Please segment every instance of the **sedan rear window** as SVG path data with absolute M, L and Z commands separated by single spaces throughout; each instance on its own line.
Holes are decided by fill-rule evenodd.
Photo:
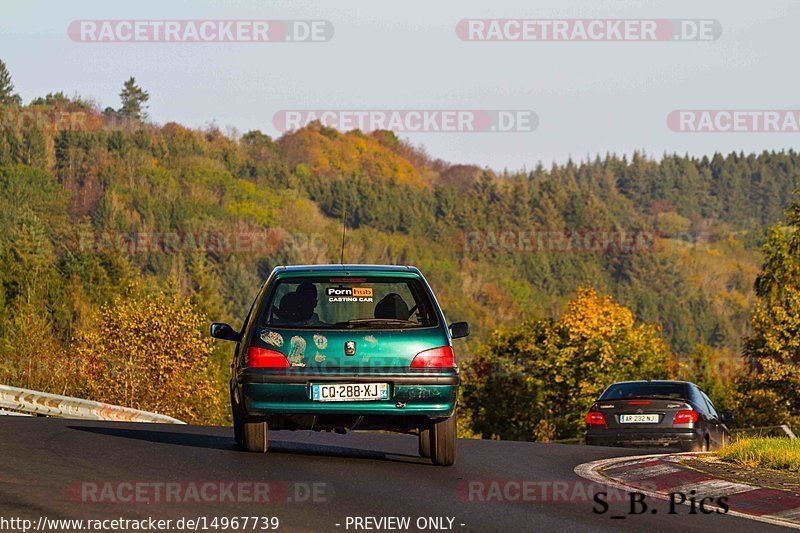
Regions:
M 429 327 L 438 325 L 437 316 L 427 291 L 420 280 L 411 278 L 368 277 L 356 278 L 320 277 L 315 278 L 290 279 L 278 281 L 272 290 L 261 313 L 263 325 L 278 328 L 348 329 L 393 329 Z
M 683 383 L 647 382 L 633 382 L 631 383 L 619 383 L 611 385 L 601 396 L 599 400 L 609 400 L 635 398 L 658 397 L 680 399 L 684 399 L 688 398 L 688 394 L 687 385 Z

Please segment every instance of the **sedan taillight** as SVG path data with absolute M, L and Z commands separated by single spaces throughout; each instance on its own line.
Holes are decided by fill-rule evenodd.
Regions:
M 589 411 L 586 416 L 586 421 L 587 425 L 592 425 L 605 426 L 606 424 L 605 418 L 602 412 L 596 411 Z
M 688 424 L 696 422 L 700 418 L 697 412 L 693 410 L 681 410 L 676 413 L 673 424 Z
M 274 350 L 258 347 L 250 347 L 247 353 L 247 366 L 251 368 L 289 368 L 289 363 L 286 357 L 281 353 Z

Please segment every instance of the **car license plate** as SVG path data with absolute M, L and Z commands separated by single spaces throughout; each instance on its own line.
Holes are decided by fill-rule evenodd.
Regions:
M 386 400 L 389 396 L 389 390 L 388 383 L 364 383 L 360 384 L 352 383 L 340 383 L 336 384 L 312 384 L 312 400 L 324 402 L 347 401 L 359 401 Z
M 620 423 L 659 423 L 659 414 L 624 414 L 620 416 Z

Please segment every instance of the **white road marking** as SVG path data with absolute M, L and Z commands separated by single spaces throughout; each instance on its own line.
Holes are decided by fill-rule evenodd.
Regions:
M 608 476 L 617 479 L 636 479 L 649 478 L 682 471 L 682 469 L 678 467 L 664 464 L 665 465 L 656 465 L 628 470 L 617 473 L 603 473 Z
M 788 520 L 800 521 L 800 508 L 796 508 L 790 510 L 782 511 L 778 513 L 775 513 L 771 516 Z
M 628 460 L 621 462 L 618 464 L 614 464 L 613 468 L 618 468 L 625 467 L 652 461 L 654 457 L 659 457 L 657 456 L 648 455 L 646 456 L 641 456 L 641 458 L 634 460 Z M 631 458 L 626 458 L 629 459 Z
M 761 487 L 741 483 L 737 483 L 719 479 L 713 479 L 704 481 L 689 483 L 675 487 L 670 488 L 668 492 L 679 492 L 689 496 L 691 491 L 694 490 L 696 496 L 700 498 L 725 496 L 757 489 Z

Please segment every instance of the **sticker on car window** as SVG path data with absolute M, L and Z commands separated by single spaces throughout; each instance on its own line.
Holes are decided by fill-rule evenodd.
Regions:
M 370 287 L 343 287 L 330 287 L 326 288 L 326 293 L 329 302 L 333 303 L 346 302 L 373 302 L 373 289 Z

